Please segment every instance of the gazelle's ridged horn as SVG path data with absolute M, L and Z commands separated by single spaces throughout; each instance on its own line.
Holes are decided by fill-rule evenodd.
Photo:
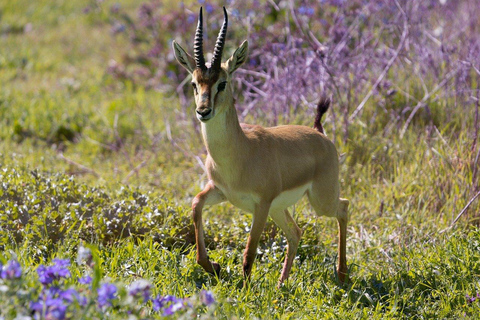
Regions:
M 197 27 L 195 35 L 194 46 L 194 57 L 196 65 L 196 67 L 202 69 L 206 69 L 205 61 L 203 51 L 203 25 L 202 6 L 200 9 Z
M 211 64 L 211 68 L 216 71 L 220 69 L 222 54 L 225 42 L 227 29 L 228 21 L 228 16 L 225 7 L 223 7 L 224 13 L 224 21 L 221 29 L 218 36 L 215 46 L 212 60 Z

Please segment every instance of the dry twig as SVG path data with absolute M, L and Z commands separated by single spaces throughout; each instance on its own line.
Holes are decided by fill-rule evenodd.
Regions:
M 81 169 L 81 173 L 88 173 L 93 175 L 96 177 L 100 177 L 100 176 L 96 171 L 81 164 L 70 159 L 65 157 L 62 152 L 58 155 L 59 157 L 59 158 L 65 161 L 70 164 L 75 166 Z
M 393 55 L 372 87 L 364 98 L 358 106 L 354 111 L 349 118 L 349 122 L 355 119 L 378 86 L 390 69 L 397 58 L 400 52 L 403 48 L 408 34 L 408 21 L 407 16 L 405 12 L 401 7 L 397 0 L 395 0 L 395 3 L 401 12 L 404 19 L 404 23 L 403 30 L 399 44 Z

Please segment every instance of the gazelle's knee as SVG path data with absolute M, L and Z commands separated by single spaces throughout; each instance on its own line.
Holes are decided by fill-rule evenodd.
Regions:
M 301 230 L 298 226 L 294 225 L 294 229 L 293 227 L 292 230 L 291 234 L 287 235 L 287 240 L 288 244 L 296 247 L 299 243 L 303 233 L 302 228 Z
M 202 211 L 203 207 L 204 199 L 203 199 L 197 195 L 192 201 L 192 217 L 195 223 L 199 222 L 202 218 Z
M 347 221 L 348 221 L 348 212 L 349 200 L 341 198 L 340 199 L 339 207 L 337 213 L 337 218 L 340 219 Z

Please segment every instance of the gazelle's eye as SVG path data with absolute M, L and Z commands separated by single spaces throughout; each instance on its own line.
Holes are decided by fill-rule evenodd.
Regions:
M 225 81 L 220 83 L 219 82 L 218 88 L 218 92 L 225 90 L 227 82 Z
M 197 94 L 197 87 L 195 83 L 193 81 L 191 84 L 194 90 L 194 93 Z

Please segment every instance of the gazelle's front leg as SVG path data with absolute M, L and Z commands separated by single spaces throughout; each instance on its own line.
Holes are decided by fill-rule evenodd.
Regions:
M 253 219 L 252 226 L 250 233 L 244 253 L 243 266 L 243 271 L 245 280 L 249 280 L 254 261 L 256 257 L 256 253 L 259 241 L 267 220 L 271 202 L 262 202 L 256 206 L 255 211 L 253 215 Z
M 220 266 L 216 263 L 211 263 L 207 255 L 204 237 L 202 214 L 203 205 L 213 205 L 225 201 L 225 197 L 219 189 L 215 187 L 213 181 L 209 181 L 203 190 L 195 196 L 192 202 L 192 212 L 197 250 L 197 255 L 196 259 L 198 264 L 200 264 L 208 273 L 219 275 L 220 273 Z

